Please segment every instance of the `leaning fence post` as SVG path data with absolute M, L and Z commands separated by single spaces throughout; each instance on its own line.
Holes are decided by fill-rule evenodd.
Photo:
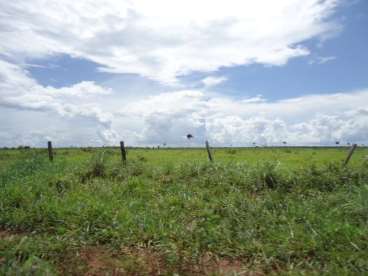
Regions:
M 357 147 L 357 144 L 353 144 L 349 151 L 348 155 L 343 165 L 345 167 L 349 162 L 353 154 Z
M 125 146 L 123 141 L 121 141 L 120 144 L 121 154 L 123 163 L 126 163 L 126 151 Z
M 51 141 L 48 141 L 48 154 L 50 162 L 54 161 L 53 160 L 53 156 L 52 143 Z
M 207 141 L 205 142 L 208 155 L 209 160 L 212 162 L 213 162 L 213 158 L 210 150 L 209 142 Z

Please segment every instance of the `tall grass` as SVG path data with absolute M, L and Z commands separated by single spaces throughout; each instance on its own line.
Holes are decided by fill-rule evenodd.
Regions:
M 1 175 L 0 206 L 0 229 L 12 231 L 14 238 L 1 239 L 0 248 L 0 265 L 4 273 L 13 273 L 19 268 L 28 271 L 29 267 L 52 274 L 57 272 L 60 266 L 60 260 L 68 260 L 71 252 L 76 252 L 87 245 L 92 246 L 103 245 L 118 251 L 124 247 L 149 248 L 161 255 L 170 271 L 183 272 L 186 266 L 200 263 L 204 256 L 208 255 L 240 261 L 247 270 L 265 273 L 302 273 L 359 274 L 368 272 L 368 164 L 364 162 L 352 167 L 343 168 L 340 161 L 320 164 L 310 163 L 300 168 L 287 168 L 278 161 L 252 162 L 220 162 L 211 163 L 202 161 L 167 163 L 156 166 L 137 156 L 131 157 L 126 165 L 122 164 L 114 152 L 100 152 L 95 155 L 89 153 L 89 160 L 69 163 L 59 155 L 52 165 L 42 155 L 30 154 Z

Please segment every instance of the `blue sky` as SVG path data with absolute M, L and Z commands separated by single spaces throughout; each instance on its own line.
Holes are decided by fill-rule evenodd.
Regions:
M 307 1 L 287 0 L 272 3 L 262 0 L 257 2 L 232 0 L 219 2 L 173 1 L 160 0 L 154 3 L 146 0 L 104 1 L 82 0 L 78 6 L 71 0 L 60 2 L 52 0 L 47 7 L 39 0 L 24 2 L 1 3 L 0 32 L 0 80 L 0 113 L 11 120 L 1 120 L 0 135 L 4 145 L 24 143 L 38 145 L 45 139 L 55 139 L 61 144 L 87 144 L 92 145 L 115 144 L 122 138 L 135 145 L 151 145 L 164 141 L 170 145 L 186 145 L 186 132 L 195 132 L 195 143 L 201 144 L 205 138 L 219 145 L 249 145 L 254 143 L 275 145 L 286 139 L 296 145 L 331 145 L 337 140 L 349 142 L 366 143 L 368 99 L 368 2 L 363 0 L 353 1 L 343 0 Z M 63 127 L 59 131 L 42 127 L 46 119 Z
M 180 77 L 183 83 L 187 83 L 189 87 L 208 75 L 226 76 L 229 80 L 215 88 L 218 92 L 223 91 L 235 97 L 263 95 L 266 99 L 275 100 L 310 94 L 320 94 L 359 90 L 368 87 L 368 27 L 368 2 L 362 0 L 343 3 L 337 10 L 333 18 L 340 26 L 341 30 L 325 41 L 321 38 L 313 38 L 303 42 L 311 51 L 310 55 L 293 59 L 283 66 L 269 66 L 261 64 L 252 64 L 219 69 L 213 75 L 199 72 Z M 158 86 L 169 87 L 143 78 L 135 74 L 128 74 L 118 75 L 99 72 L 99 64 L 85 59 L 75 58 L 68 55 L 59 55 L 48 58 L 31 60 L 31 64 L 41 65 L 38 67 L 29 67 L 29 73 L 43 85 L 58 87 L 69 86 L 85 80 L 94 81 L 98 83 L 109 83 L 122 89 L 127 82 L 131 86 L 137 83 L 147 82 L 147 86 L 154 90 L 159 90 Z M 323 58 L 328 59 L 323 62 Z

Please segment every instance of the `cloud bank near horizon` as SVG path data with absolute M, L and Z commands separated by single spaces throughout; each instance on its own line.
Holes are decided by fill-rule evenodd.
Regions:
M 165 143 L 169 146 L 188 146 L 201 145 L 205 139 L 210 139 L 213 145 L 222 146 L 247 146 L 256 143 L 260 145 L 278 145 L 285 140 L 291 145 L 331 145 L 336 141 L 360 143 L 367 143 L 368 123 L 368 90 L 324 95 L 314 95 L 276 101 L 269 101 L 259 96 L 251 98 L 232 98 L 222 94 L 212 93 L 204 85 L 203 89 L 171 91 L 150 96 L 135 96 L 128 101 L 117 92 L 92 82 L 83 82 L 72 86 L 57 89 L 40 85 L 28 75 L 26 70 L 7 62 L 0 62 L 0 106 L 4 115 L 0 119 L 1 146 L 11 146 L 23 144 L 35 146 L 44 146 L 45 140 L 50 139 L 60 146 L 81 145 L 117 145 L 120 139 L 131 145 L 156 145 Z M 195 138 L 190 144 L 185 136 L 190 132 Z

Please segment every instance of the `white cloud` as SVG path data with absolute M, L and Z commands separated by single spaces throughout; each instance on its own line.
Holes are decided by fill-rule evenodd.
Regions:
M 26 65 L 28 59 L 39 58 L 62 53 L 94 61 L 100 64 L 103 71 L 118 73 L 134 73 L 165 82 L 174 82 L 177 76 L 184 75 L 194 71 L 211 72 L 223 67 L 255 63 L 270 65 L 283 65 L 291 58 L 310 54 L 308 49 L 300 43 L 315 37 L 324 37 L 338 28 L 329 18 L 341 0 L 281 0 L 277 1 L 261 0 L 236 0 L 220 1 L 204 0 L 200 1 L 190 0 L 183 1 L 179 0 L 82 0 L 78 1 L 70 0 L 29 0 L 27 1 L 0 1 L 0 52 L 9 59 Z
M 345 142 L 367 143 L 368 123 L 368 89 L 349 93 L 338 93 L 326 95 L 314 95 L 276 101 L 269 101 L 261 96 L 250 98 L 237 99 L 199 90 L 185 90 L 160 93 L 153 96 L 141 95 L 132 96 L 128 99 L 122 95 L 91 82 L 84 82 L 68 87 L 61 88 L 45 87 L 33 80 L 24 69 L 6 62 L 0 62 L 0 145 L 12 146 L 21 144 L 42 145 L 50 138 L 59 146 L 82 145 L 99 145 L 106 144 L 117 145 L 119 140 L 124 140 L 130 145 L 155 145 L 165 143 L 170 146 L 202 145 L 205 139 L 209 139 L 214 146 L 231 145 L 251 145 L 255 142 L 261 145 L 279 145 L 283 140 L 293 145 L 331 145 L 337 140 Z M 185 138 L 189 132 L 195 137 L 191 142 Z M 115 101 L 114 106 L 108 103 Z
M 209 97 L 206 93 L 198 91 L 181 91 L 166 93 L 136 101 L 120 112 L 120 118 L 115 118 L 116 121 L 134 119 L 141 121 L 135 131 L 140 134 L 135 142 L 141 144 L 154 144 L 166 142 L 170 145 L 183 145 L 187 143 L 185 136 L 188 133 L 194 133 L 196 144 L 202 144 L 205 139 L 210 139 L 214 145 L 252 145 L 254 141 L 258 144 L 279 145 L 283 140 L 293 145 L 332 145 L 337 140 L 361 143 L 367 143 L 368 123 L 368 90 L 351 93 L 340 93 L 328 95 L 316 95 L 272 102 L 259 97 L 240 100 L 218 96 Z M 130 129 L 134 132 L 133 123 Z
M 77 1 L 38 0 L 18 1 L 0 1 L 0 145 L 16 145 L 21 144 L 44 145 L 44 141 L 51 139 L 59 145 L 88 145 L 117 144 L 121 138 L 131 145 L 151 145 L 165 142 L 169 145 L 189 145 L 185 134 L 192 133 L 195 138 L 190 145 L 202 145 L 205 138 L 215 145 L 250 145 L 254 142 L 261 144 L 278 144 L 282 141 L 297 145 L 331 144 L 337 140 L 361 143 L 367 143 L 368 123 L 368 90 L 353 92 L 308 96 L 272 102 L 260 96 L 236 99 L 211 93 L 210 88 L 225 81 L 225 77 L 209 77 L 201 81 L 205 89 L 173 91 L 148 96 L 132 93 L 127 98 L 123 91 L 114 91 L 90 81 L 81 82 L 71 86 L 58 88 L 42 85 L 32 78 L 26 68 L 34 66 L 34 58 L 47 58 L 60 53 L 90 60 L 100 64 L 100 70 L 115 73 L 133 73 L 163 82 L 174 83 L 178 77 L 194 72 L 213 72 L 221 68 L 258 63 L 269 65 L 283 65 L 291 58 L 308 55 L 310 51 L 302 42 L 312 38 L 326 38 L 339 29 L 330 17 L 341 0 L 282 0 L 278 1 L 260 0 L 197 1 L 151 0 L 83 0 Z M 318 63 L 329 62 L 333 57 L 320 57 Z
M 324 64 L 332 61 L 336 59 L 336 57 L 334 56 L 330 56 L 322 57 L 324 56 L 319 56 L 315 58 L 310 60 L 309 63 L 310 64 Z
M 227 81 L 228 79 L 225 77 L 216 77 L 211 76 L 204 78 L 201 82 L 204 84 L 205 88 L 208 88 L 216 86 Z
M 113 91 L 91 82 L 82 82 L 69 87 L 58 88 L 42 86 L 30 77 L 27 71 L 13 64 L 0 60 L 0 141 L 1 145 L 15 145 L 27 143 L 31 145 L 44 145 L 44 141 L 51 139 L 59 145 L 67 146 L 74 145 L 97 145 L 108 144 L 117 145 L 119 140 L 123 138 L 129 145 L 154 145 L 166 143 L 170 146 L 201 145 L 205 139 L 210 139 L 213 145 L 251 145 L 254 141 L 258 144 L 276 145 L 284 141 L 294 145 L 319 145 L 332 144 L 337 140 L 344 142 L 367 143 L 368 123 L 368 89 L 349 93 L 338 93 L 326 95 L 315 95 L 270 102 L 260 96 L 249 98 L 237 99 L 199 90 L 185 90 L 160 93 L 153 96 L 137 95 L 128 99 Z M 185 138 L 189 132 L 196 138 L 190 142 Z M 107 104 L 113 100 L 115 105 Z
M 1 114 L 4 108 L 20 111 L 37 111 L 41 113 L 54 113 L 66 120 L 76 118 L 83 118 L 86 120 L 92 120 L 102 143 L 110 143 L 114 136 L 114 132 L 111 127 L 112 114 L 101 110 L 97 105 L 98 97 L 109 95 L 111 90 L 97 85 L 92 82 L 82 82 L 69 87 L 64 87 L 59 89 L 52 87 L 44 87 L 39 84 L 29 76 L 27 71 L 15 65 L 0 60 L 0 102 Z M 41 126 L 46 136 L 49 125 Z M 7 118 L 4 115 L 2 122 L 5 126 Z M 78 126 L 83 128 L 83 124 L 78 124 Z M 18 127 L 22 128 L 25 126 L 21 125 Z M 83 98 L 83 103 L 80 102 Z

